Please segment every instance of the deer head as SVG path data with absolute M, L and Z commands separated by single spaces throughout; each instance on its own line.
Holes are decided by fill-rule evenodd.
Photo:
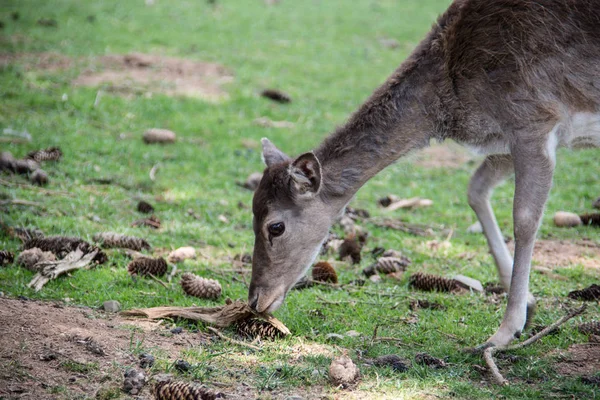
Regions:
M 293 160 L 274 146 L 266 137 L 262 140 L 263 150 L 263 159 L 267 166 L 253 199 L 253 226 L 255 237 L 251 282 L 249 292 L 249 305 L 259 312 L 272 312 L 282 304 L 288 291 L 306 272 L 316 257 L 326 236 L 336 214 L 331 204 L 324 200 L 321 163 L 312 152 L 306 153 Z

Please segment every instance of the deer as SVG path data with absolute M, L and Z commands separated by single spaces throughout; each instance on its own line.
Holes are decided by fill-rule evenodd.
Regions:
M 500 326 L 491 337 L 477 348 L 506 347 L 521 335 L 535 312 L 535 299 L 528 289 L 533 248 L 553 179 L 557 148 L 600 147 L 600 0 L 455 0 L 407 58 L 365 102 L 315 149 L 292 159 L 266 138 L 261 139 L 266 168 L 253 198 L 253 230 L 255 236 L 248 304 L 258 312 L 273 312 L 280 307 L 293 285 L 304 276 L 316 258 L 330 228 L 359 189 L 379 172 L 400 158 L 427 146 L 433 141 L 453 140 L 486 156 L 468 184 L 467 198 L 482 227 L 501 282 L 509 296 Z M 513 174 L 515 187 L 513 203 L 514 255 L 509 252 L 491 206 L 493 188 Z

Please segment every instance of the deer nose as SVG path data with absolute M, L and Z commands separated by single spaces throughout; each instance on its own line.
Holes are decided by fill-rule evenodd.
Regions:
M 259 297 L 255 295 L 254 298 L 249 300 L 249 306 L 255 311 L 257 311 L 258 298 Z

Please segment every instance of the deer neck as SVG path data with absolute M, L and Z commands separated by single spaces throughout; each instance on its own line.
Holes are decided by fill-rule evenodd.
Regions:
M 332 207 L 339 211 L 347 204 L 358 190 L 372 177 L 399 158 L 414 150 L 427 146 L 431 138 L 443 136 L 439 130 L 440 124 L 439 115 L 446 113 L 437 112 L 441 97 L 435 87 L 436 83 L 432 77 L 417 71 L 422 70 L 413 64 L 398 71 L 364 103 L 345 125 L 339 128 L 314 151 L 322 166 L 323 182 L 322 195 Z

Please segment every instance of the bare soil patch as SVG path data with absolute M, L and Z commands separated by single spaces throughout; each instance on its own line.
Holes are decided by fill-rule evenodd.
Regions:
M 591 268 L 596 269 L 600 268 L 600 246 L 591 242 L 581 241 L 575 242 L 564 240 L 537 240 L 534 248 L 533 263 L 548 268 L 567 267 L 573 265 L 581 265 L 587 268 Z M 514 251 L 514 240 L 507 244 L 511 251 Z
M 571 345 L 568 350 L 559 353 L 560 361 L 556 363 L 556 371 L 562 375 L 569 376 L 582 376 L 594 374 L 600 371 L 600 345 L 597 343 L 585 343 Z
M 448 141 L 441 144 L 434 144 L 424 149 L 415 155 L 415 159 L 414 164 L 426 168 L 459 168 L 467 162 L 477 158 L 465 148 L 454 142 Z
M 55 53 L 20 54 L 0 54 L 0 67 L 16 63 L 20 63 L 25 69 L 30 70 L 56 71 L 69 69 L 79 66 L 84 68 L 82 73 L 71 82 L 76 86 L 99 87 L 108 92 L 126 96 L 157 93 L 161 93 L 170 96 L 181 96 L 199 98 L 209 101 L 220 101 L 227 97 L 227 93 L 221 86 L 233 80 L 233 74 L 225 67 L 217 63 L 211 63 L 180 58 L 138 53 L 134 53 L 123 55 L 110 55 L 89 59 L 74 59 Z

